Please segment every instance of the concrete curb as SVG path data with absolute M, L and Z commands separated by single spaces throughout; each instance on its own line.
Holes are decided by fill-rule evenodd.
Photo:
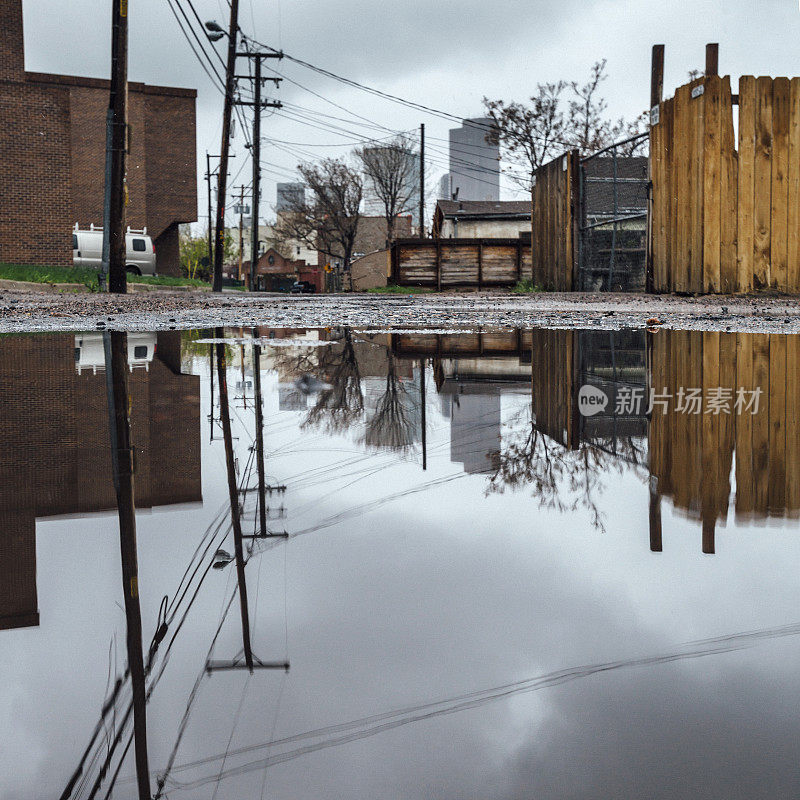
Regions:
M 13 280 L 5 279 L 0 279 L 0 290 L 24 291 L 53 294 L 58 293 L 87 293 L 91 291 L 85 284 L 79 283 L 58 283 L 54 284 Z

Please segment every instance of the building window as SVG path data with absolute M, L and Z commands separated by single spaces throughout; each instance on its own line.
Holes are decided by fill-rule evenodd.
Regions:
M 73 250 L 77 250 L 78 248 L 78 236 L 73 234 L 72 238 Z
M 132 239 L 132 247 L 133 251 L 140 252 L 146 252 L 146 243 L 144 239 Z
M 134 348 L 134 358 L 138 360 L 141 359 L 146 359 L 148 354 L 148 350 L 147 345 L 135 345 Z

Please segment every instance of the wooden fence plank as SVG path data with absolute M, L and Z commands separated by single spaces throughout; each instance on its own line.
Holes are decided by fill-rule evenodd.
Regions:
M 754 76 L 741 76 L 739 84 L 739 117 L 738 136 L 739 140 L 738 201 L 738 228 L 737 232 L 738 268 L 737 290 L 745 293 L 752 289 L 754 254 L 754 181 L 755 147 L 756 86 Z
M 688 103 L 690 95 L 688 86 L 682 86 L 677 90 L 674 98 L 675 108 L 675 126 L 673 168 L 673 183 L 675 195 L 674 203 L 675 213 L 675 251 L 673 261 L 674 277 L 674 290 L 678 292 L 689 292 L 690 246 L 690 228 L 689 219 L 691 212 L 690 196 L 689 113 Z
M 696 98 L 692 98 L 690 106 L 690 114 L 692 125 L 690 133 L 691 139 L 691 221 L 691 241 L 690 246 L 691 258 L 690 291 L 700 293 L 704 291 L 703 265 L 703 219 L 704 197 L 704 160 L 703 155 L 704 133 L 704 119 L 706 102 L 705 93 Z M 705 78 L 689 85 L 692 89 L 704 86 Z
M 703 280 L 702 291 L 710 293 L 719 293 L 721 284 L 720 269 L 721 239 L 722 149 L 721 130 L 721 79 L 715 76 L 705 78 L 704 103 L 704 137 L 702 154 L 703 182 L 703 196 L 701 204 L 703 219 Z
M 754 176 L 754 244 L 753 287 L 759 289 L 767 288 L 770 284 L 771 213 L 772 121 L 773 104 L 772 93 L 772 78 L 762 76 L 756 80 L 756 114 Z
M 725 293 L 732 293 L 736 291 L 738 274 L 737 269 L 737 225 L 738 203 L 738 158 L 734 136 L 731 87 L 730 77 L 726 76 L 722 80 L 720 91 L 720 120 L 722 157 L 721 162 L 721 187 L 720 210 L 721 221 L 720 244 L 720 290 Z
M 787 195 L 787 292 L 800 292 L 800 78 L 792 78 L 790 85 L 789 118 L 789 136 Z
M 770 286 L 775 289 L 785 290 L 787 284 L 788 230 L 788 161 L 789 139 L 789 98 L 790 86 L 788 78 L 775 78 L 773 82 L 772 171 L 771 200 L 771 247 Z

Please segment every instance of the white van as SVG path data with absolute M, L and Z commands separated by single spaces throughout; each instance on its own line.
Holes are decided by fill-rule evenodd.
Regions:
M 156 260 L 155 247 L 145 228 L 140 231 L 128 227 L 126 237 L 126 268 L 128 272 L 139 275 L 156 275 Z M 103 228 L 92 225 L 87 229 L 81 230 L 76 222 L 72 232 L 73 248 L 73 264 L 77 267 L 89 267 L 100 270 L 102 262 Z

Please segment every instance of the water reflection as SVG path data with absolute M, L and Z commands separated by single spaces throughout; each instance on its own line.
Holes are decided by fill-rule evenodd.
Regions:
M 731 763 L 743 762 L 735 721 L 744 711 L 736 698 L 766 693 L 755 712 L 773 745 L 748 755 L 758 763 L 780 757 L 774 744 L 800 733 L 794 719 L 778 719 L 783 696 L 800 690 L 789 658 L 769 654 L 797 635 L 796 536 L 739 537 L 715 559 L 719 526 L 741 534 L 752 523 L 798 516 L 797 345 L 796 337 L 635 331 L 535 331 L 378 334 L 348 329 L 280 330 L 261 328 L 161 334 L 107 335 L 125 403 L 109 402 L 104 335 L 0 338 L 0 512 L 0 618 L 8 653 L 0 665 L 10 688 L 0 691 L 0 710 L 19 691 L 24 698 L 2 766 L 21 760 L 16 743 L 34 741 L 45 756 L 20 777 L 0 778 L 0 793 L 13 797 L 159 797 L 432 796 L 523 797 L 593 796 L 599 784 L 605 796 L 760 796 Z M 690 719 L 704 696 L 731 681 L 743 687 L 734 697 L 716 696 L 715 739 L 692 738 L 702 767 L 669 784 L 681 766 L 680 719 Z M 126 502 L 110 453 L 130 453 L 124 441 L 108 446 L 129 421 L 137 519 L 102 515 Z M 729 413 L 689 413 L 682 407 L 689 389 L 731 399 Z M 584 726 L 619 737 L 621 753 L 607 753 L 603 772 Z M 118 613 L 138 570 L 142 623 Z M 761 389 L 759 408 L 734 414 L 737 392 Z M 792 752 L 773 767 L 784 788 L 795 784 Z M 770 608 L 756 608 L 739 589 L 747 579 L 752 590 L 770 591 Z M 607 401 L 587 414 L 580 397 L 588 385 Z M 131 724 L 136 693 L 147 704 L 147 726 Z M 116 635 L 138 638 L 143 653 L 116 651 Z M 135 731 L 151 765 L 135 770 Z M 82 580 L 64 582 L 67 564 Z M 630 775 L 660 775 L 639 785 Z M 719 791 L 706 791 L 709 770 Z M 76 562 L 74 547 L 91 556 Z M 636 750 L 650 736 L 652 750 Z

